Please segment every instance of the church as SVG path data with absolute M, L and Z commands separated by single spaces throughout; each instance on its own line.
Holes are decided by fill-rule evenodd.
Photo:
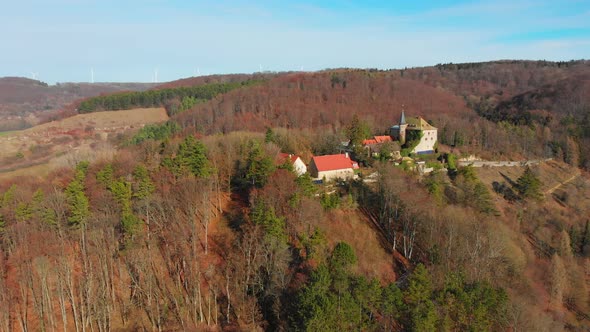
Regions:
M 435 151 L 437 140 L 437 128 L 431 125 L 421 117 L 408 117 L 406 121 L 405 112 L 402 109 L 400 120 L 398 125 L 395 125 L 390 128 L 390 136 L 401 145 L 405 144 L 408 141 L 419 139 L 419 143 L 414 147 L 411 153 L 420 154 L 427 154 L 434 153 Z

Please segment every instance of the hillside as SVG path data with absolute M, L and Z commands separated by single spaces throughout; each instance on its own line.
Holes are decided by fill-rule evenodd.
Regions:
M 473 113 L 466 106 L 462 98 L 446 91 L 429 86 L 419 81 L 402 77 L 398 71 L 384 72 L 356 70 L 338 70 L 333 72 L 303 73 L 288 73 L 269 80 L 259 86 L 235 91 L 213 101 L 197 106 L 192 110 L 178 116 L 178 121 L 185 123 L 198 122 L 203 130 L 208 133 L 225 132 L 244 129 L 251 130 L 262 130 L 267 126 L 279 126 L 289 128 L 306 128 L 329 127 L 339 129 L 352 118 L 353 114 L 361 114 L 378 130 L 384 130 L 393 121 L 399 118 L 402 106 L 418 115 L 433 118 L 444 116 L 471 117 Z
M 111 143 L 120 135 L 131 132 L 135 132 L 147 124 L 166 122 L 168 118 L 166 112 L 162 107 L 152 109 L 137 109 L 114 112 L 103 112 L 77 115 L 59 120 L 41 124 L 25 130 L 13 132 L 0 136 L 0 178 L 9 178 L 18 175 L 33 175 L 42 176 L 58 168 L 72 166 L 79 160 L 93 160 L 102 156 L 111 156 L 117 149 Z
M 1 136 L 0 169 L 0 330 L 85 330 L 340 331 L 586 331 L 590 325 L 590 180 L 584 121 L 590 104 L 586 95 L 588 62 L 499 61 L 486 63 L 454 64 L 386 71 L 353 69 L 189 78 L 157 87 L 146 93 L 116 93 L 84 100 L 84 114 Z M 383 133 L 398 120 L 402 108 L 407 116 L 421 116 L 439 129 L 435 154 L 420 155 L 409 152 L 402 159 L 381 153 L 375 158 L 354 146 L 343 147 L 342 141 L 357 141 Z M 312 156 L 340 153 L 344 148 L 361 166 L 353 179 L 321 180 L 294 174 L 291 163 L 277 163 L 279 152 L 299 155 L 307 164 Z M 457 159 L 472 155 L 485 160 L 544 160 L 529 167 L 458 167 Z M 145 109 L 115 110 L 140 103 L 161 107 Z M 433 171 L 421 173 L 418 161 Z
M 142 91 L 155 86 L 155 84 L 143 83 L 60 83 L 50 86 L 43 82 L 19 77 L 2 77 L 0 81 L 0 131 L 16 130 L 25 128 L 58 116 L 59 111 L 63 111 L 68 105 L 77 100 L 93 96 L 121 91 Z
M 402 107 L 410 114 L 426 117 L 439 129 L 439 139 L 443 144 L 452 145 L 460 153 L 474 153 L 491 158 L 539 158 L 559 155 L 586 167 L 590 167 L 586 111 L 588 107 L 586 84 L 590 66 L 587 61 L 559 63 L 539 61 L 504 61 L 484 63 L 439 65 L 431 67 L 386 71 L 346 69 L 330 70 L 314 73 L 287 73 L 278 75 L 250 88 L 233 91 L 209 102 L 196 105 L 190 110 L 174 118 L 184 126 L 195 126 L 198 131 L 207 134 L 246 130 L 262 131 L 268 127 L 280 127 L 296 129 L 313 128 L 325 128 L 324 133 L 338 133 L 357 114 L 362 116 L 376 133 L 382 133 L 399 118 Z M 533 109 L 521 105 L 517 100 L 528 99 L 528 95 L 547 96 L 545 104 L 536 105 Z M 502 116 L 509 105 L 514 105 L 509 112 L 512 116 Z

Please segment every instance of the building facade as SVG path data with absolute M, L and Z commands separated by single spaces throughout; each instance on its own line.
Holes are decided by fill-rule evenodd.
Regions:
M 402 112 L 399 125 L 395 125 L 390 128 L 390 135 L 394 140 L 399 141 L 400 145 L 405 144 L 407 140 L 419 139 L 418 143 L 411 152 L 417 154 L 427 154 L 435 152 L 437 144 L 437 128 L 431 125 L 421 117 L 408 117 L 407 121 L 403 110 Z
M 314 179 L 329 181 L 337 179 L 351 179 L 355 176 L 354 170 L 359 168 L 358 163 L 350 159 L 350 155 L 346 154 L 342 154 L 319 156 L 313 157 L 308 168 L 310 174 Z

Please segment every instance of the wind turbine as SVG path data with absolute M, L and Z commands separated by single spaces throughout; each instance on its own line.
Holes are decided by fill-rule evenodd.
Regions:
M 262 73 L 262 66 L 263 65 L 259 64 L 259 72 Z
M 155 68 L 154 71 L 153 83 L 158 83 L 158 68 Z
M 94 81 L 94 70 L 92 67 L 90 71 L 91 77 L 91 82 L 93 85 Z
M 33 80 L 37 80 L 38 73 L 34 72 L 31 72 L 31 75 Z

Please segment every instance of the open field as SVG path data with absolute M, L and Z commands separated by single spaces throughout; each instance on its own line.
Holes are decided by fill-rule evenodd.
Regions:
M 538 175 L 542 182 L 542 191 L 545 192 L 557 189 L 560 184 L 570 181 L 572 176 L 576 176 L 580 174 L 579 169 L 570 167 L 566 164 L 553 161 L 546 162 L 542 162 L 538 165 L 531 167 Z M 523 167 L 513 167 L 507 166 L 505 167 L 481 167 L 475 168 L 475 170 L 481 180 L 493 191 L 493 182 L 504 183 L 510 185 L 516 182 L 517 180 L 522 174 L 525 168 Z
M 126 129 L 140 127 L 146 124 L 166 121 L 169 118 L 163 108 L 141 108 L 135 109 L 119 111 L 113 111 L 97 112 L 85 114 L 79 114 L 59 121 L 55 121 L 39 125 L 25 130 L 19 133 L 27 135 L 57 131 L 82 130 L 91 129 L 95 131 L 104 131 L 108 132 L 120 129 Z
M 50 122 L 24 130 L 0 133 L 0 177 L 5 178 L 16 175 L 44 173 L 46 171 L 38 172 L 47 167 L 51 169 L 64 165 L 69 159 L 89 158 L 116 149 L 108 141 L 118 134 L 137 130 L 148 124 L 164 122 L 169 118 L 163 108 L 147 108 L 118 111 L 98 112 L 78 115 L 58 121 Z

